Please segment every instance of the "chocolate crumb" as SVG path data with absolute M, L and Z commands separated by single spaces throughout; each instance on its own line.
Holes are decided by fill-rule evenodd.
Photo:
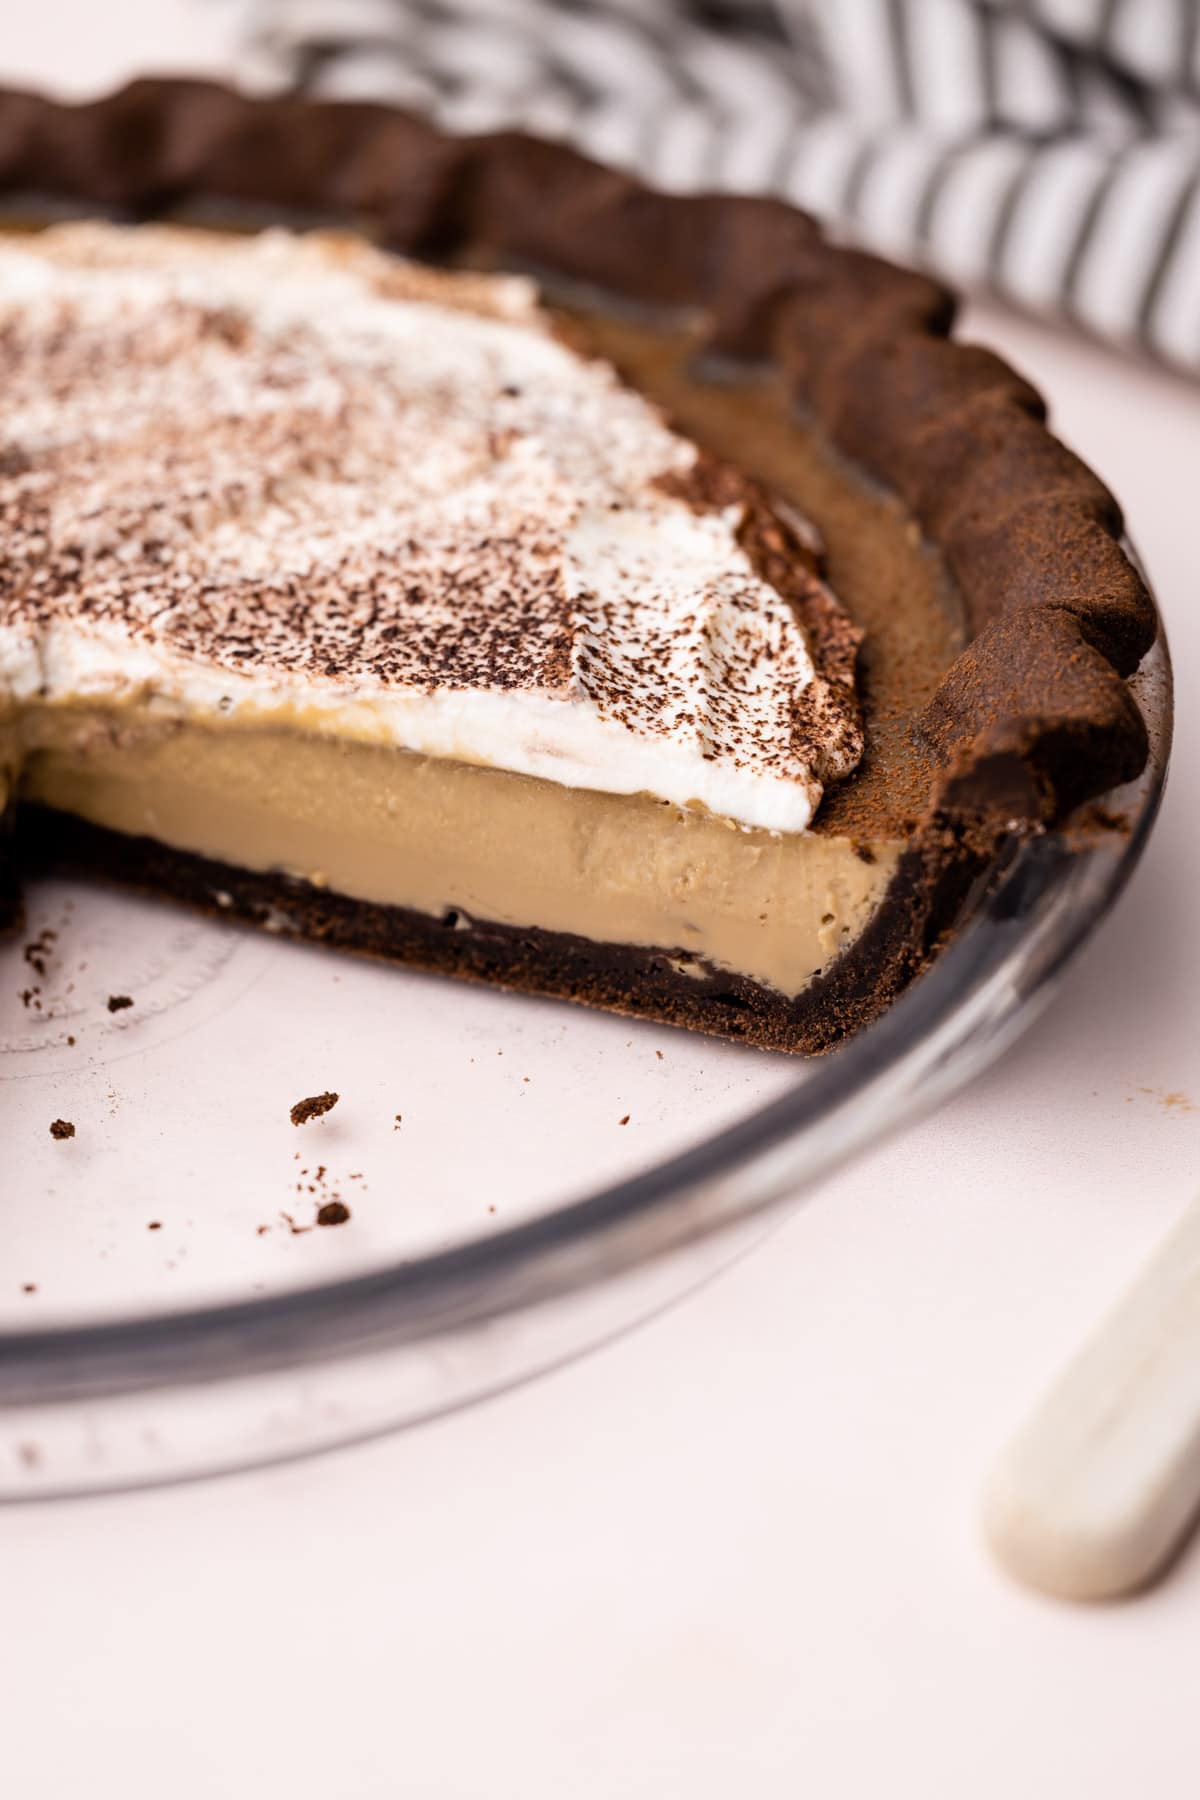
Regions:
M 162 1229 L 162 1222 L 157 1220 L 148 1222 L 147 1229 L 150 1231 L 158 1231 Z
M 304 1235 L 313 1228 L 298 1225 L 292 1215 L 285 1211 L 281 1211 L 280 1216 L 287 1226 L 292 1235 Z
M 73 1035 L 69 1035 L 66 1040 L 67 1045 L 70 1047 L 75 1047 L 76 1040 Z
M 656 1050 L 655 1054 L 658 1060 L 664 1060 L 664 1053 L 660 1050 Z
M 40 978 L 46 975 L 46 960 L 58 934 L 51 928 L 44 928 L 35 939 L 23 946 L 23 958 Z
M 36 1283 L 30 1282 L 26 1282 L 22 1284 L 22 1292 L 27 1295 L 35 1294 L 38 1291 Z
M 290 1108 L 290 1118 L 293 1126 L 300 1126 L 315 1118 L 325 1115 L 336 1105 L 340 1097 L 338 1093 L 327 1090 L 321 1094 L 308 1097 L 297 1102 Z
M 107 1003 L 107 1009 L 111 1014 L 131 1007 L 135 1004 L 131 996 L 122 994 L 108 996 Z
M 256 1235 L 260 1237 L 269 1233 L 271 1229 L 270 1225 L 263 1223 L 256 1226 Z
M 339 1200 L 331 1200 L 323 1204 L 319 1209 L 316 1216 L 316 1224 L 322 1227 L 337 1226 L 348 1222 L 352 1216 L 349 1207 Z
M 56 1119 L 51 1123 L 49 1128 L 51 1137 L 58 1141 L 74 1138 L 76 1134 L 76 1128 L 72 1122 L 61 1119 Z
M 394 1123 L 393 1130 L 399 1129 L 402 1123 L 402 1114 L 398 1113 L 394 1117 Z
M 626 1113 L 618 1122 L 620 1126 L 626 1126 L 630 1121 L 630 1115 Z

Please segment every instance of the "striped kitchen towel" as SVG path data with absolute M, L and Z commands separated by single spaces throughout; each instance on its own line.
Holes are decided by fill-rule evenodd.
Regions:
M 893 257 L 923 265 L 972 291 L 989 290 L 1200 373 L 1200 0 L 591 0 L 258 0 L 252 12 L 252 48 L 267 78 L 329 95 L 391 99 L 464 133 L 513 125 L 566 141 L 664 187 L 774 192 L 833 221 L 842 234 Z

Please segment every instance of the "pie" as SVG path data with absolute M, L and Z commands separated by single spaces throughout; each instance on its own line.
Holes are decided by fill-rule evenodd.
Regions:
M 12 228 L 0 238 L 0 552 L 0 739 L 15 920 L 21 870 L 46 865 L 93 873 L 274 930 L 421 966 L 792 1050 L 823 1050 L 875 1016 L 929 962 L 1003 841 L 1050 825 L 1142 769 L 1147 732 L 1127 681 L 1156 635 L 1151 599 L 1120 546 L 1120 510 L 1101 482 L 1045 430 L 1039 396 L 990 353 L 949 340 L 950 300 L 934 283 L 825 242 L 811 221 L 772 201 L 659 196 L 566 150 L 515 136 L 455 140 L 387 108 L 246 98 L 206 84 L 149 81 L 86 107 L 0 94 L 0 182 Z

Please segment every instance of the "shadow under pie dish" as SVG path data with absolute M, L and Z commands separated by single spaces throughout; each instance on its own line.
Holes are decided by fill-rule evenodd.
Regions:
M 76 109 L 17 93 L 0 98 L 0 179 L 13 223 L 90 210 L 103 220 L 10 234 L 0 246 L 5 412 L 0 464 L 6 578 L 0 639 L 12 868 L 79 867 L 279 930 L 446 971 L 794 1050 L 822 1050 L 872 1018 L 928 963 L 1004 840 L 1044 830 L 1142 768 L 1147 735 L 1126 681 L 1155 637 L 1154 608 L 1119 544 L 1120 511 L 1102 484 L 1046 431 L 1037 394 L 988 352 L 950 341 L 951 300 L 933 283 L 824 242 L 812 222 L 771 201 L 664 197 L 564 150 L 514 136 L 456 140 L 385 108 L 249 99 L 204 84 L 151 82 Z

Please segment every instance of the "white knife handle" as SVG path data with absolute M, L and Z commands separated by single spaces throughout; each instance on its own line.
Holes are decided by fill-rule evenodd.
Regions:
M 1053 1595 L 1074 1600 L 1113 1599 L 1142 1586 L 1164 1566 L 1200 1509 L 1200 1206 L 1198 1200 L 1169 1233 L 1124 1297 L 1084 1345 L 997 1465 L 985 1491 L 984 1530 L 997 1558 L 1017 1579 Z

